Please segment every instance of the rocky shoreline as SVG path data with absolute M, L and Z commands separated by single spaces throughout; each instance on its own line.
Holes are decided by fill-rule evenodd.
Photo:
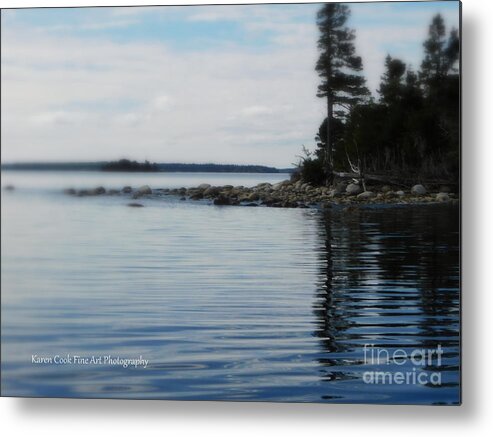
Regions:
M 208 184 L 202 184 L 196 187 L 188 188 L 183 187 L 174 189 L 162 188 L 153 189 L 146 185 L 135 189 L 128 186 L 124 187 L 120 190 L 106 190 L 103 186 L 90 190 L 81 190 L 69 189 L 64 191 L 67 195 L 77 196 L 126 195 L 135 200 L 148 197 L 177 196 L 181 200 L 203 201 L 222 206 L 244 206 L 255 207 L 259 206 L 285 208 L 329 208 L 339 205 L 343 206 L 372 205 L 396 205 L 446 203 L 459 203 L 458 195 L 448 187 L 442 186 L 434 190 L 428 190 L 425 186 L 418 184 L 407 190 L 395 189 L 388 185 L 372 186 L 370 190 L 364 191 L 360 185 L 356 183 L 339 182 L 333 187 L 314 187 L 301 181 L 294 182 L 286 180 L 275 184 L 262 183 L 252 187 L 226 185 L 222 186 L 212 186 Z M 142 203 L 132 202 L 127 206 L 142 207 Z

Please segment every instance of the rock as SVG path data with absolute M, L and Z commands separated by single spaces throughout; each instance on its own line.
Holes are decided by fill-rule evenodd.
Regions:
M 230 198 L 223 195 L 220 195 L 213 201 L 214 205 L 221 205 L 219 206 L 226 205 L 231 205 L 231 200 Z
M 275 192 L 276 191 L 280 190 L 284 185 L 283 186 L 283 182 L 280 182 L 275 184 L 272 187 L 272 188 Z
M 182 197 L 181 196 L 180 201 L 185 201 L 186 199 L 186 197 Z
M 132 192 L 132 187 L 128 186 L 124 186 L 122 190 L 122 192 L 127 194 Z
M 406 196 L 405 195 L 404 191 L 400 190 L 395 193 L 395 194 L 400 197 Z
M 104 187 L 99 187 L 89 190 L 84 189 L 80 190 L 76 193 L 78 197 L 91 196 L 100 195 L 106 193 L 106 191 Z
M 190 199 L 193 200 L 200 200 L 204 198 L 203 193 L 199 192 L 196 193 L 190 196 Z
M 375 197 L 375 193 L 374 193 L 370 191 L 366 191 L 357 195 L 357 198 L 363 200 L 367 200 L 372 198 Z
M 197 189 L 202 190 L 206 190 L 211 187 L 211 185 L 206 183 L 202 183 L 204 184 L 200 184 L 197 188 Z
M 142 197 L 142 196 L 152 194 L 152 190 L 148 185 L 144 185 L 137 189 L 132 198 L 135 199 Z
M 450 198 L 448 194 L 444 192 L 439 192 L 436 196 L 436 200 L 440 202 L 446 202 L 450 200 Z
M 381 188 L 381 192 L 384 193 L 386 193 L 392 191 L 391 187 L 389 185 L 385 185 Z
M 346 193 L 349 195 L 356 195 L 362 192 L 361 187 L 357 184 L 350 183 L 346 188 Z
M 69 188 L 64 190 L 64 194 L 70 195 L 74 195 L 76 194 L 76 190 L 72 188 Z
M 128 203 L 127 206 L 132 207 L 144 207 L 144 205 L 139 203 Z
M 345 193 L 347 188 L 347 184 L 344 182 L 338 182 L 335 187 L 334 189 L 334 193 L 337 194 L 343 194 Z
M 7 191 L 12 191 L 16 188 L 12 185 L 7 185 L 3 188 Z
M 245 204 L 245 206 L 250 207 L 256 207 L 259 205 L 257 204 L 252 202 L 250 203 Z
M 94 189 L 89 191 L 89 195 L 99 195 L 104 194 L 106 193 L 106 189 L 104 187 L 100 186 Z
M 204 197 L 214 197 L 218 195 L 220 191 L 220 188 L 211 186 L 206 189 L 205 189 L 203 193 Z
M 143 195 L 148 195 L 152 194 L 152 190 L 148 185 L 144 185 L 137 189 L 136 194 Z
M 259 199 L 259 197 L 258 193 L 252 192 L 254 193 L 249 194 L 247 198 L 250 201 L 258 201 Z
M 411 189 L 411 193 L 413 194 L 420 195 L 425 195 L 427 192 L 426 188 L 422 185 L 420 184 L 416 184 L 418 185 L 414 185 Z

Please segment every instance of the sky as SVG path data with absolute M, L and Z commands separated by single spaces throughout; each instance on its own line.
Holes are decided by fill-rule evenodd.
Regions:
M 325 101 L 315 96 L 319 79 L 314 69 L 318 55 L 317 48 L 318 30 L 314 21 L 321 4 L 132 7 L 128 8 L 59 8 L 2 10 L 1 23 L 1 117 L 1 162 L 66 161 L 94 161 L 124 158 L 162 162 L 260 164 L 286 168 L 298 161 L 302 146 L 315 150 L 314 137 L 325 115 Z M 347 24 L 356 30 L 356 51 L 362 58 L 368 86 L 375 96 L 387 54 L 401 59 L 418 70 L 423 56 L 422 46 L 433 14 L 442 13 L 448 30 L 459 25 L 459 2 L 350 3 L 351 16 Z

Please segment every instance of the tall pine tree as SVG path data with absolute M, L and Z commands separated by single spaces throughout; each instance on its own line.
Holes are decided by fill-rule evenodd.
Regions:
M 332 130 L 334 119 L 344 117 L 345 112 L 368 96 L 369 92 L 365 85 L 365 78 L 357 73 L 362 70 L 362 57 L 356 56 L 354 43 L 355 31 L 345 26 L 351 12 L 347 5 L 339 3 L 328 3 L 317 13 L 317 24 L 321 34 L 318 41 L 320 56 L 316 65 L 316 70 L 322 80 L 318 88 L 317 96 L 327 99 L 326 147 L 324 161 L 328 185 L 333 179 L 334 161 L 333 156 L 334 148 Z

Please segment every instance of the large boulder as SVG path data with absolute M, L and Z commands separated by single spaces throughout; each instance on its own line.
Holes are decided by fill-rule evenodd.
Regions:
M 411 189 L 411 193 L 417 195 L 425 195 L 427 192 L 426 188 L 422 185 L 420 184 L 416 184 L 418 185 L 414 185 Z
M 356 184 L 352 183 L 346 186 L 346 193 L 349 195 L 356 195 L 361 193 L 362 191 L 362 190 L 359 184 Z
M 202 183 L 204 184 L 201 184 L 196 188 L 200 190 L 205 190 L 211 187 L 211 185 L 206 183 Z

